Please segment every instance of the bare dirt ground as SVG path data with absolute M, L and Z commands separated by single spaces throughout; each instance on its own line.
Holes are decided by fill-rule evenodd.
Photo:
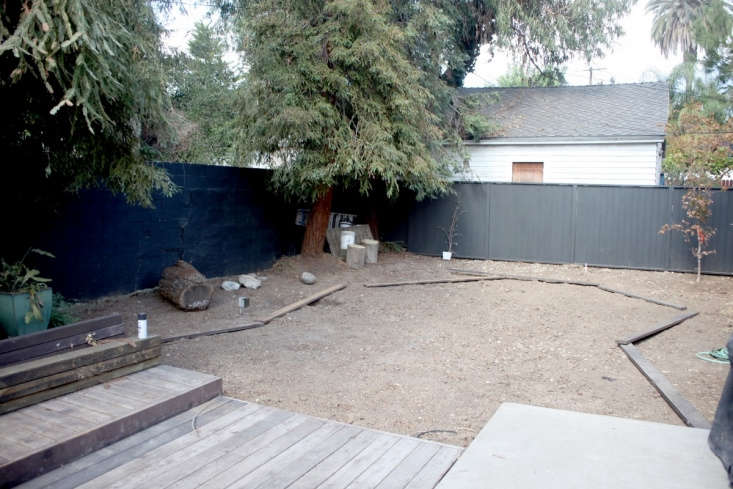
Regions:
M 381 253 L 379 264 L 351 271 L 341 261 L 326 255 L 319 259 L 286 258 L 259 274 L 268 277 L 260 289 L 229 292 L 217 288 L 223 278 L 211 279 L 217 286 L 210 309 L 200 312 L 180 312 L 154 292 L 108 298 L 74 307 L 78 317 L 91 317 L 115 311 L 123 314 L 131 335 L 135 333 L 135 313 L 148 312 L 150 333 L 166 336 L 235 326 L 246 323 L 331 285 L 345 281 L 349 287 L 258 329 L 176 342 L 163 346 L 164 363 L 222 376 L 226 395 L 295 411 L 387 431 L 411 435 L 430 430 L 447 430 L 426 435 L 430 439 L 467 446 L 501 403 L 507 401 L 677 424 L 681 421 L 614 343 L 616 339 L 649 329 L 655 324 L 678 315 L 680 311 L 588 287 L 512 281 L 501 281 L 380 288 L 363 288 L 364 283 L 450 277 L 449 267 L 587 281 L 686 306 L 700 315 L 638 345 L 642 351 L 708 419 L 712 419 L 729 367 L 696 359 L 695 353 L 723 346 L 733 331 L 733 278 L 708 276 L 695 285 L 694 275 L 553 265 L 467 260 L 444 260 L 405 253 Z M 304 270 L 317 274 L 319 283 L 308 287 L 297 279 Z M 236 297 L 248 295 L 252 305 L 240 316 Z

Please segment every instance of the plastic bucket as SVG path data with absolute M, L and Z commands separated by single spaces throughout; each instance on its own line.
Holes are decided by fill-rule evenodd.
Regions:
M 355 231 L 342 231 L 340 238 L 340 250 L 346 250 L 350 244 L 355 244 Z

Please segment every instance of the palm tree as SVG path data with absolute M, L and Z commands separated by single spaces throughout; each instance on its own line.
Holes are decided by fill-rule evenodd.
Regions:
M 682 53 L 684 62 L 696 62 L 698 42 L 695 37 L 695 25 L 702 15 L 704 8 L 704 0 L 650 0 L 647 5 L 647 11 L 654 14 L 654 18 L 652 30 L 652 38 L 666 57 L 679 49 Z

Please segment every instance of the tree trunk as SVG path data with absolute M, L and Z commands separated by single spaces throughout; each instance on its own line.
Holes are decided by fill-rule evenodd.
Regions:
M 323 252 L 331 209 L 333 197 L 333 190 L 330 186 L 321 194 L 313 205 L 307 223 L 301 250 L 301 254 L 306 255 L 317 255 Z
M 373 237 L 376 240 L 380 240 L 379 232 L 378 219 L 378 213 L 376 203 L 371 203 L 368 219 L 368 224 Z
M 208 308 L 213 292 L 213 287 L 206 282 L 206 278 L 190 264 L 180 259 L 175 265 L 165 268 L 162 273 L 162 277 L 159 283 L 159 293 L 182 310 L 203 310 Z
M 699 237 L 698 235 L 698 239 L 697 256 L 696 254 L 697 260 L 697 275 L 696 282 L 700 283 L 701 273 L 701 265 L 702 257 L 701 242 Z

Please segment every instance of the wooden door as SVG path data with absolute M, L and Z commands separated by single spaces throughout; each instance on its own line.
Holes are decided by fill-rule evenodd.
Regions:
M 512 168 L 512 182 L 517 183 L 543 183 L 543 162 L 514 162 Z

